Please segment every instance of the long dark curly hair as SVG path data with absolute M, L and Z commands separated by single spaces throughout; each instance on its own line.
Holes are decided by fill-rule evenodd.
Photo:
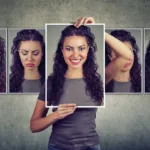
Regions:
M 5 45 L 5 41 L 1 36 L 0 39 L 0 92 L 6 92 L 6 58 Z
M 24 79 L 24 68 L 21 62 L 19 54 L 19 48 L 22 41 L 37 41 L 41 43 L 42 53 L 43 53 L 41 61 L 39 66 L 38 69 L 41 76 L 41 84 L 43 84 L 45 80 L 45 44 L 44 39 L 41 33 L 38 31 L 34 29 L 26 29 L 19 31 L 16 36 L 13 40 L 13 44 L 11 49 L 11 53 L 13 56 L 12 64 L 11 66 L 10 83 L 10 92 L 22 92 L 22 83 Z
M 137 53 L 139 52 L 139 48 L 134 37 L 131 34 L 131 33 L 125 30 L 115 30 L 111 32 L 111 35 L 123 42 L 130 42 L 130 44 L 131 44 L 133 48 L 134 60 L 133 65 L 130 71 L 131 85 L 132 83 L 131 90 L 129 91 L 137 92 L 141 92 L 141 65 L 139 63 L 139 59 Z M 106 47 L 105 56 L 105 64 L 106 66 L 110 63 L 111 59 L 110 61 L 111 52 L 111 49 L 106 43 L 105 49 Z M 113 92 L 113 82 L 115 81 L 111 80 L 105 87 L 105 91 L 108 92 Z
M 81 26 L 78 28 L 77 28 L 73 25 L 69 25 L 71 26 L 68 26 L 62 31 L 60 39 L 58 43 L 57 48 L 54 59 L 53 72 L 48 78 L 48 83 L 47 81 L 48 86 L 47 97 L 50 104 L 53 102 L 56 104 L 58 104 L 61 96 L 63 93 L 63 88 L 65 80 L 65 78 L 64 76 L 66 72 L 68 67 L 64 60 L 62 52 L 62 48 L 64 43 L 65 38 L 71 36 L 82 36 L 86 38 L 89 48 L 89 50 L 86 62 L 83 65 L 83 80 L 85 81 L 86 85 L 86 93 L 91 96 L 94 100 L 99 102 L 101 105 L 101 103 L 103 99 L 103 89 L 101 77 L 97 72 L 98 66 L 95 62 L 95 52 L 97 51 L 97 47 L 95 41 L 94 42 L 95 38 L 93 34 L 92 35 L 90 28 L 86 26 Z
M 150 92 L 150 42 L 149 40 L 149 44 L 148 44 L 146 53 L 145 58 L 145 92 Z

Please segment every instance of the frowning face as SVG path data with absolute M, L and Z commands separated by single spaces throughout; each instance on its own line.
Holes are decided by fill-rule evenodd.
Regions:
M 131 70 L 132 67 L 134 62 L 134 57 L 133 58 L 132 61 L 125 64 L 121 70 L 125 72 Z M 130 42 L 127 41 L 123 42 L 125 46 L 127 46 L 133 54 L 133 48 Z M 134 56 L 134 55 L 133 55 Z
M 36 41 L 22 41 L 19 48 L 19 55 L 23 66 L 25 70 L 32 71 L 37 70 L 42 58 L 42 50 L 40 42 Z
M 86 60 L 88 55 L 89 47 L 87 42 L 86 37 L 82 36 L 68 36 L 70 37 L 66 37 L 64 41 L 62 50 L 63 56 L 65 61 L 68 66 L 68 68 L 75 69 L 81 69 L 83 68 L 83 64 L 84 64 Z
M 132 67 L 134 62 L 134 57 L 132 61 L 125 64 L 121 70 L 121 71 L 125 72 L 131 70 Z M 124 44 L 124 45 L 128 47 L 131 52 L 133 52 L 133 48 L 130 42 L 128 41 L 126 41 L 122 43 Z M 114 51 L 112 49 L 111 54 L 110 61 L 111 59 L 111 61 L 117 57 Z M 134 56 L 134 55 L 133 54 L 133 56 Z

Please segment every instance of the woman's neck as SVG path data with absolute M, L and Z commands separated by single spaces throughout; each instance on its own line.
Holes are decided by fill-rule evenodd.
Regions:
M 76 69 L 68 68 L 67 73 L 66 71 L 65 77 L 70 78 L 82 78 L 83 76 L 83 71 L 80 67 L 80 69 Z
M 25 70 L 24 75 L 24 79 L 33 80 L 40 79 L 40 77 L 41 77 L 39 72 L 37 68 L 36 70 Z
M 114 80 L 122 82 L 126 82 L 130 80 L 130 71 L 126 71 L 126 72 L 121 71 L 119 72 L 118 72 L 116 76 L 115 75 Z

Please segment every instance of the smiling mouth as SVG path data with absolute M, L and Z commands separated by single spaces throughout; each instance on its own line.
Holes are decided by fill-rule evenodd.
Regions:
M 81 59 L 70 59 L 71 63 L 75 65 L 76 65 L 80 63 Z

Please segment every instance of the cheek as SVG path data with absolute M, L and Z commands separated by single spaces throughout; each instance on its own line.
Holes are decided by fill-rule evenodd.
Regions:
M 40 56 L 34 56 L 34 60 L 38 66 L 40 64 L 42 57 L 42 55 L 38 55 Z
M 88 55 L 88 52 L 85 52 L 80 55 L 83 59 L 86 59 Z
M 26 56 L 24 56 L 20 54 L 19 55 L 20 59 L 22 63 L 23 64 L 24 64 L 26 60 Z
M 70 59 L 71 55 L 72 56 L 71 52 L 69 53 L 65 51 L 62 51 L 63 56 L 65 60 Z

